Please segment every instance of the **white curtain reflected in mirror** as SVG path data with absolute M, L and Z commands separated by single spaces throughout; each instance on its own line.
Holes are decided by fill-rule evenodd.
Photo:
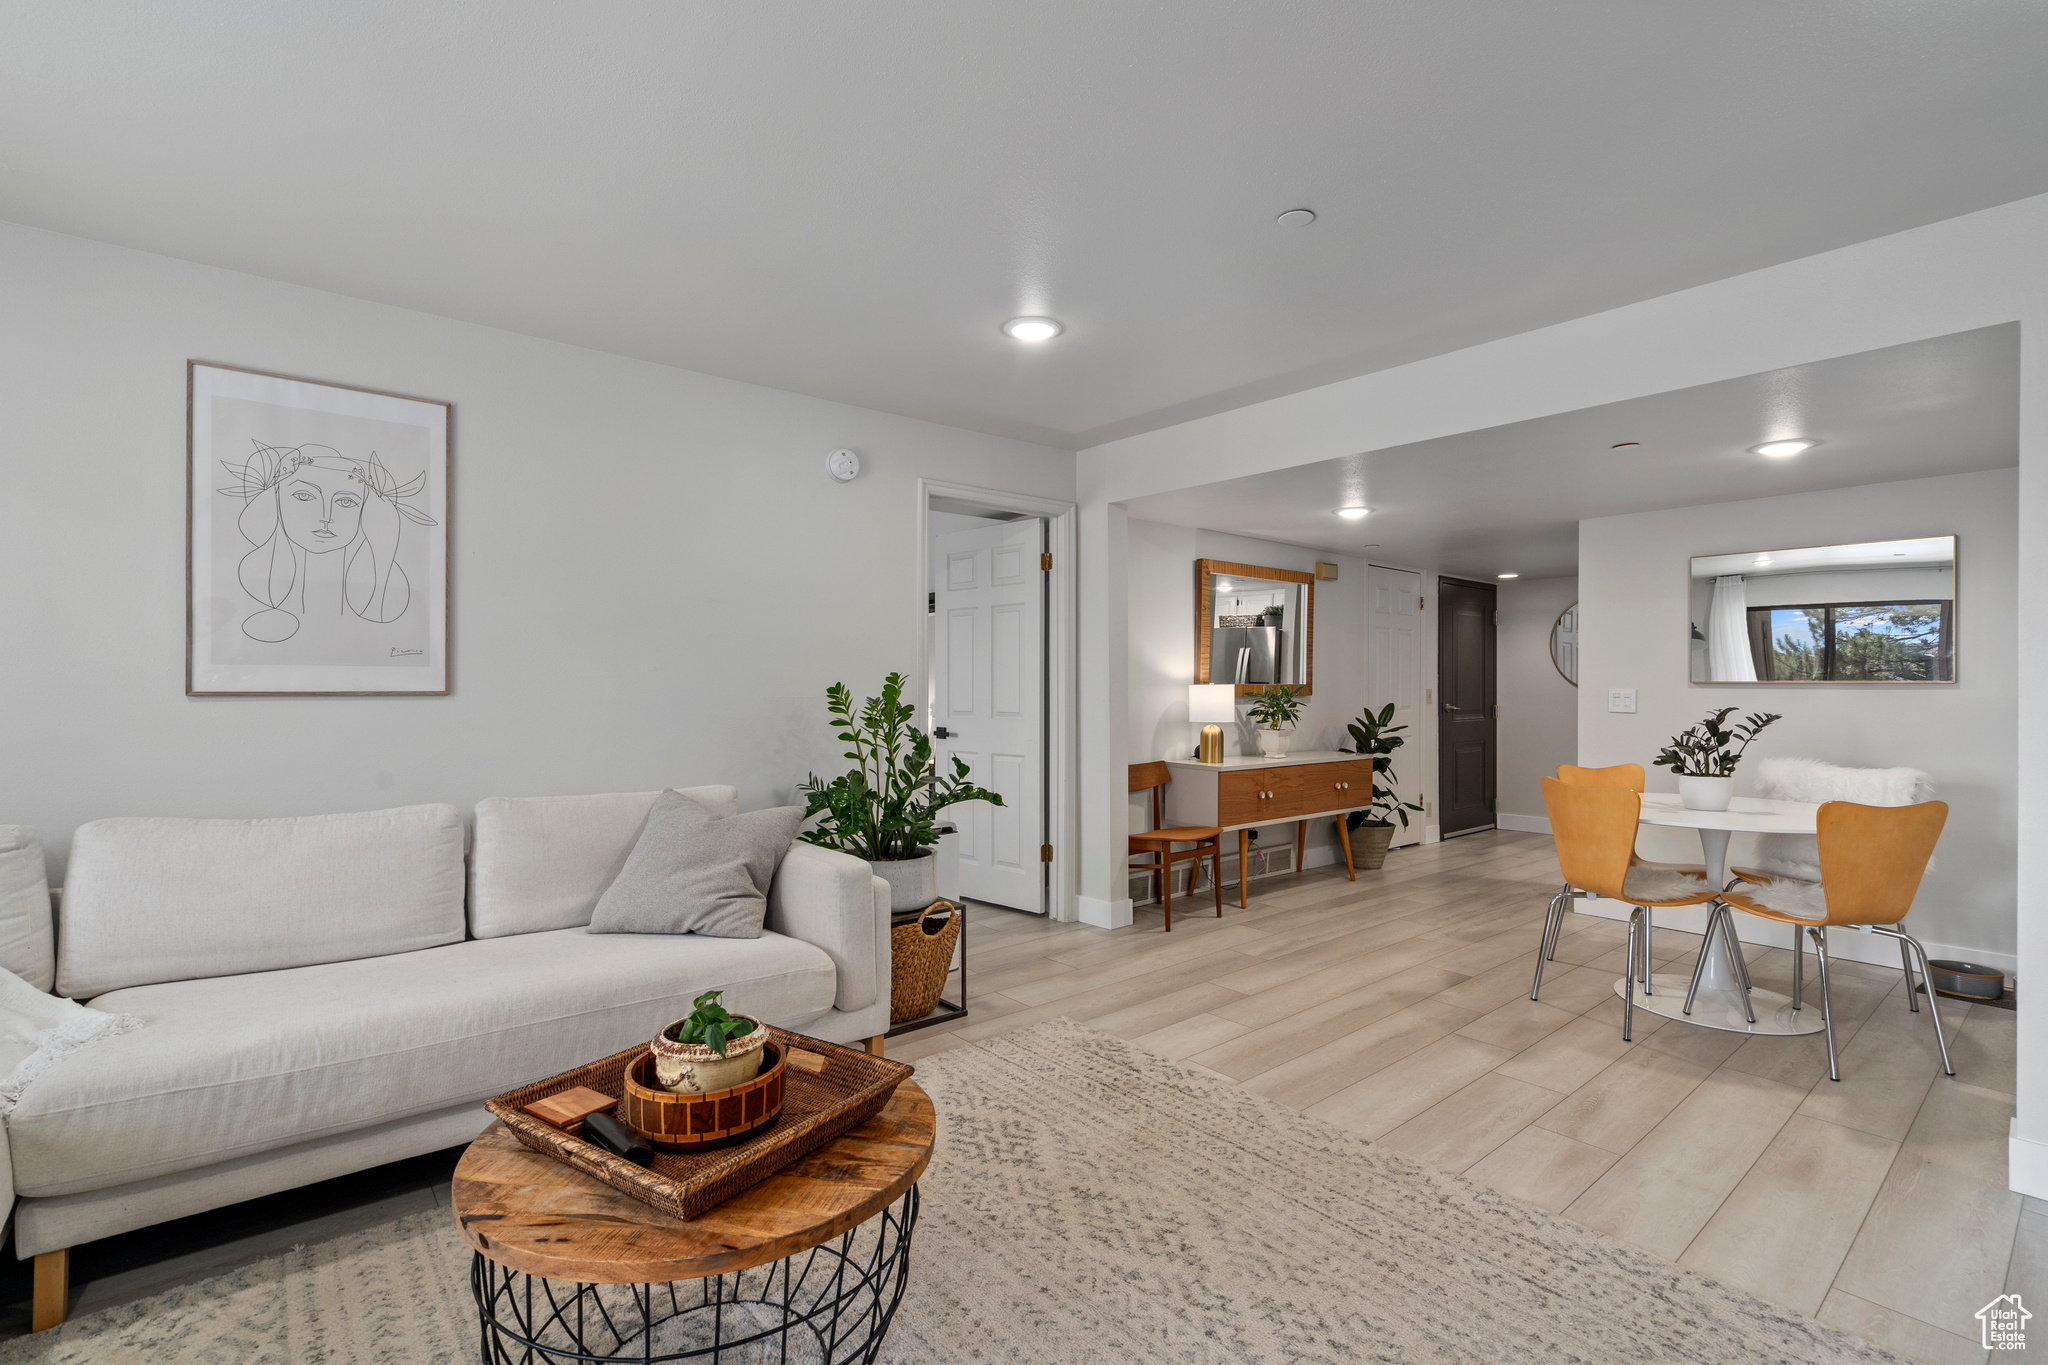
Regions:
M 1564 679 L 1576 687 L 1578 683 L 1578 604 L 1574 603 L 1563 611 L 1554 624 L 1550 640 L 1550 648 L 1553 664 Z
M 1942 683 L 1955 681 L 1956 538 L 1936 537 L 1694 557 L 1691 562 L 1691 681 L 1698 683 Z

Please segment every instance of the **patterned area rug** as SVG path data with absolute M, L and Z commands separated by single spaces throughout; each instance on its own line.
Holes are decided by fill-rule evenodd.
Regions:
M 917 1069 L 941 1116 L 940 1144 L 926 1179 L 910 1289 L 881 1356 L 900 1365 L 962 1365 L 967 1362 L 1338 1362 L 1342 1361 L 1777 1362 L 1895 1361 L 1873 1346 L 1541 1211 L 1240 1091 L 1223 1081 L 1063 1020 L 942 1053 Z M 0 1351 L 0 1360 L 136 1365 L 474 1361 L 477 1349 L 465 1250 L 444 1215 L 417 1214 L 87 1319 Z

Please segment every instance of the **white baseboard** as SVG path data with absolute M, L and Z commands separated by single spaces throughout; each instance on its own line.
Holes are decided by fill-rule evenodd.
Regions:
M 1112 929 L 1126 927 L 1133 923 L 1133 902 L 1128 898 L 1112 901 L 1080 895 L 1077 900 L 1081 922 L 1094 927 Z
M 1830 954 L 1845 960 L 1880 966 L 1900 967 L 1899 943 L 1894 939 L 1877 933 L 1865 934 L 1848 927 L 1837 927 L 1829 933 Z M 2015 955 L 1921 939 L 1929 958 L 1959 959 L 1996 967 L 2010 976 L 2016 976 L 2018 961 Z M 1791 930 L 1786 926 L 1737 913 L 1734 917 L 1738 938 L 1745 943 L 1789 949 Z M 1705 931 L 1706 915 L 1705 907 L 1657 911 L 1654 926 L 1697 934 Z M 1631 908 L 1619 901 L 1588 897 L 1574 900 L 1575 912 L 1611 920 L 1627 921 Z
M 1501 829 L 1550 835 L 1552 831 L 1549 819 L 1545 816 L 1510 814 L 1501 813 L 1496 815 L 1496 826 Z
M 2020 1137 L 2017 1133 L 2017 1117 L 2010 1123 L 2008 1182 L 2010 1190 L 2039 1199 L 2048 1199 L 2048 1144 Z

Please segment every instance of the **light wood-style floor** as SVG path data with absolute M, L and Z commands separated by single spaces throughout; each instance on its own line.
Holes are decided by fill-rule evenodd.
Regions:
M 1030 1022 L 1064 1015 L 1213 1071 L 1259 1093 L 1927 1362 L 1985 1361 L 1974 1313 L 2003 1291 L 2048 1305 L 2048 1205 L 2006 1190 L 2006 1146 L 2014 1093 L 2015 1014 L 1942 1000 L 1957 1077 L 1943 1077 L 1929 1014 L 1908 1012 L 1902 972 L 1841 962 L 1833 982 L 1843 1081 L 1828 1080 L 1823 1039 L 1750 1039 L 1636 1013 L 1636 1042 L 1621 1042 L 1617 996 L 1625 926 L 1583 915 L 1569 918 L 1537 1004 L 1528 999 L 1537 934 L 1559 874 L 1547 837 L 1496 832 L 1392 853 L 1384 870 L 1347 883 L 1341 868 L 1255 884 L 1249 910 L 1181 902 L 1169 936 L 1155 908 L 1115 933 L 977 906 L 969 922 L 970 1018 L 891 1041 L 890 1056 L 912 1061 Z M 1790 951 L 1752 947 L 1747 955 L 1756 986 L 1790 992 Z M 1699 939 L 1660 929 L 1654 941 L 1662 971 L 1689 971 Z M 1809 960 L 1806 998 L 1820 998 Z

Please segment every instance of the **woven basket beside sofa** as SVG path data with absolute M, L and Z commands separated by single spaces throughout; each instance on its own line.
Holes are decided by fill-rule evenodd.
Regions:
M 915 920 L 891 926 L 891 1024 L 897 1024 L 924 1017 L 939 1004 L 962 928 L 962 910 L 948 901 L 935 901 Z M 931 922 L 943 915 L 936 926 Z

